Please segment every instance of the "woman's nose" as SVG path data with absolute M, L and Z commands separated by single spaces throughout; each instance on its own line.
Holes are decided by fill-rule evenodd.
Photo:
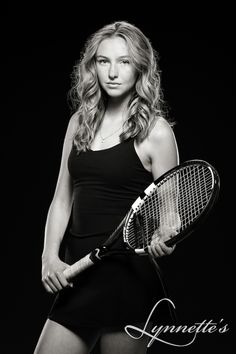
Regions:
M 111 64 L 109 70 L 109 78 L 113 79 L 118 77 L 118 69 L 116 64 Z

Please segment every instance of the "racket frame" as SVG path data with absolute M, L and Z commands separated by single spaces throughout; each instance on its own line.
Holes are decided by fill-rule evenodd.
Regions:
M 129 223 L 131 218 L 135 217 L 135 216 L 145 201 L 155 190 L 157 188 L 173 175 L 178 175 L 178 171 L 181 169 L 191 165 L 200 165 L 204 166 L 209 169 L 212 177 L 212 184 L 211 188 L 212 192 L 211 196 L 204 208 L 198 216 L 192 221 L 191 225 L 184 229 L 175 236 L 166 241 L 165 243 L 168 247 L 172 247 L 176 244 L 180 242 L 190 235 L 196 228 L 202 224 L 210 212 L 218 197 L 220 188 L 220 178 L 218 173 L 214 167 L 209 163 L 203 160 L 197 159 L 191 159 L 193 160 L 188 160 L 176 166 L 169 170 L 149 185 L 139 197 L 135 201 L 132 205 L 130 210 L 128 214 L 125 219 L 123 230 L 123 238 L 124 242 L 128 248 L 132 248 L 129 244 L 127 235 Z M 134 249 L 135 253 L 140 255 L 147 254 L 147 247 L 139 249 Z

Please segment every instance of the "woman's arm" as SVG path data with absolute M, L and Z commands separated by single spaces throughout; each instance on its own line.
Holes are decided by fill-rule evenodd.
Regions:
M 59 173 L 57 182 L 53 198 L 48 211 L 45 228 L 44 244 L 42 256 L 42 281 L 44 286 L 48 292 L 55 292 L 61 289 L 61 288 L 69 285 L 64 276 L 62 271 L 68 266 L 63 262 L 59 260 L 59 249 L 70 217 L 73 199 L 72 183 L 67 166 L 67 162 L 72 144 L 73 137 L 76 127 L 76 117 L 75 115 L 71 117 L 66 133 L 64 141 L 61 161 Z
M 173 130 L 168 123 L 164 119 L 160 118 L 157 122 L 153 129 L 152 129 L 148 138 L 149 142 L 149 157 L 151 164 L 151 169 L 153 176 L 154 180 L 158 178 L 170 169 L 174 167 L 179 164 L 179 156 L 178 149 L 176 141 Z
M 155 180 L 172 168 L 179 164 L 179 156 L 178 149 L 175 137 L 172 129 L 167 122 L 163 119 L 159 119 L 154 127 L 150 133 L 148 140 L 148 146 L 149 158 L 152 172 L 154 180 Z M 175 228 L 171 225 L 166 224 L 165 221 L 169 219 L 168 215 L 160 215 L 161 223 L 161 227 L 159 227 L 153 238 L 151 246 L 149 249 L 150 254 L 155 257 L 159 257 L 168 254 L 172 253 L 174 247 L 171 248 L 166 246 L 164 242 L 165 241 L 175 234 Z M 176 230 L 179 225 L 179 220 L 178 215 L 176 210 L 173 210 L 173 205 L 176 203 L 170 203 L 171 208 L 166 204 L 164 210 L 172 215 L 171 220 L 175 214 L 177 216 L 173 218 L 176 219 Z M 166 202 L 166 198 L 162 198 Z

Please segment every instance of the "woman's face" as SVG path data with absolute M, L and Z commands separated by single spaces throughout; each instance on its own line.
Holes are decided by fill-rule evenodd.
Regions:
M 96 57 L 96 63 L 98 78 L 99 82 L 101 86 L 109 96 L 114 98 L 117 97 L 126 96 L 130 94 L 135 84 L 137 76 L 137 72 L 131 60 L 126 42 L 123 38 L 119 37 L 111 37 L 113 38 L 104 39 L 100 44 L 97 50 Z

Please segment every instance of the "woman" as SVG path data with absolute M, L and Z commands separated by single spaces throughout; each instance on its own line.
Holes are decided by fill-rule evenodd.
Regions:
M 71 94 L 76 110 L 69 122 L 65 137 L 60 170 L 54 196 L 50 206 L 46 223 L 44 247 L 42 257 L 42 281 L 46 290 L 57 295 L 34 353 L 89 353 L 99 339 L 102 353 L 146 353 L 147 339 L 134 340 L 125 333 L 124 326 L 128 324 L 137 324 L 144 323 L 152 307 L 163 295 L 161 286 L 148 257 L 130 257 L 118 256 L 114 259 L 108 259 L 82 273 L 69 283 L 63 273 L 68 266 L 102 243 L 110 234 L 125 215 L 134 201 L 143 189 L 168 170 L 178 164 L 178 151 L 175 138 L 171 127 L 163 113 L 159 71 L 157 65 L 157 57 L 149 41 L 137 27 L 126 22 L 116 22 L 99 29 L 87 42 L 81 59 L 74 69 L 74 79 Z M 166 230 L 158 241 L 154 239 L 149 249 L 150 256 L 155 257 L 171 254 L 174 248 L 165 247 L 164 241 L 171 236 L 173 231 Z M 71 224 L 66 239 L 65 263 L 59 257 L 60 246 L 71 216 Z

